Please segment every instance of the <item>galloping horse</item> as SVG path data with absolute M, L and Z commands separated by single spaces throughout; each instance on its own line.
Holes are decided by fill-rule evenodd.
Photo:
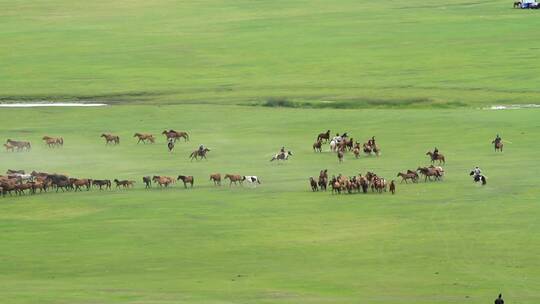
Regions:
M 481 181 L 483 186 L 487 184 L 487 178 L 483 175 L 475 175 L 475 173 L 476 172 L 472 171 L 470 172 L 470 176 L 474 176 L 473 177 L 474 182 L 478 182 Z
M 275 160 L 284 160 L 282 161 L 288 160 L 289 156 L 291 156 L 293 155 L 291 151 L 287 151 L 286 153 L 279 153 L 273 156 L 273 158 L 269 161 L 271 162 Z
M 119 144 L 120 140 L 119 136 L 117 136 L 110 134 L 105 134 L 105 133 L 100 136 L 101 137 L 105 138 L 106 142 L 106 144 L 108 144 L 112 143 L 116 145 L 117 144 Z
M 502 140 L 498 141 L 494 140 L 493 142 L 492 140 L 492 144 L 494 144 L 494 147 L 495 151 L 499 151 L 502 152 L 503 150 L 503 146 L 504 146 L 502 142 Z
M 435 155 L 433 152 L 429 151 L 425 154 L 429 156 L 430 156 L 431 161 L 432 165 L 435 161 L 439 161 L 439 164 L 445 164 L 445 159 L 444 155 L 439 153 Z
M 401 182 L 402 184 L 404 180 L 407 184 L 408 183 L 407 181 L 408 179 L 412 180 L 413 183 L 417 183 L 419 177 L 417 173 L 413 171 L 409 170 L 405 173 L 401 173 L 401 172 L 397 174 L 397 177 L 401 177 L 402 178 Z
M 225 179 L 229 179 L 230 181 L 230 186 L 234 183 L 236 186 L 239 181 L 240 185 L 242 185 L 243 181 L 243 176 L 239 175 L 225 174 L 224 180 Z
M 190 157 L 191 161 L 194 159 L 198 160 L 199 156 L 202 159 L 207 159 L 206 154 L 211 150 L 207 148 L 205 148 L 202 150 L 198 149 L 194 151 L 190 154 Z
M 167 138 L 167 140 L 172 139 L 176 142 L 176 140 L 179 140 L 180 138 L 184 138 L 185 141 L 189 141 L 189 135 L 187 132 L 181 131 L 177 131 L 170 129 L 172 130 L 165 130 L 161 133 L 164 134 Z
M 6 144 L 8 144 L 14 147 L 19 151 L 25 150 L 28 151 L 31 149 L 31 145 L 30 142 L 26 141 L 17 141 L 9 139 L 6 142 Z
M 328 130 L 324 133 L 320 133 L 317 137 L 317 141 L 322 141 L 324 138 L 325 142 L 324 140 L 325 143 L 329 141 L 330 137 L 330 132 L 331 134 L 330 130 Z
M 142 141 L 145 145 L 147 140 L 148 141 L 151 143 L 155 143 L 155 139 L 153 135 L 151 134 L 139 133 L 135 133 L 133 137 L 137 137 L 138 139 L 138 140 L 137 144 L 141 142 Z

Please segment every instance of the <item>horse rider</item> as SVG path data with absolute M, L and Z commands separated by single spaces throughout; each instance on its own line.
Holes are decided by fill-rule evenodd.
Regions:
M 477 165 L 473 171 L 475 180 L 476 180 L 476 178 L 481 176 L 481 170 Z
M 504 300 L 502 298 L 502 294 L 499 294 L 498 298 L 494 301 L 494 304 L 504 304 Z
M 498 135 L 500 134 L 497 134 L 495 140 L 493 141 L 497 144 L 499 144 L 502 140 L 502 138 Z
M 198 151 L 199 153 L 203 153 L 203 152 L 205 148 L 203 144 L 199 145 Z
M 168 141 L 167 147 L 168 145 L 169 153 L 170 151 L 171 153 L 174 148 L 174 143 L 172 138 L 171 137 Z
M 341 138 L 348 138 L 348 135 L 346 131 L 345 133 L 342 134 L 344 135 L 341 135 Z
M 435 159 L 437 159 L 439 155 L 439 151 L 437 147 L 435 147 L 433 153 L 433 159 L 437 160 Z
M 343 138 L 343 137 L 338 134 L 340 133 L 336 133 L 336 135 L 332 140 L 336 142 L 337 143 L 341 142 Z
M 368 144 L 373 147 L 375 147 L 375 139 L 373 135 L 371 139 L 371 141 L 370 139 Z

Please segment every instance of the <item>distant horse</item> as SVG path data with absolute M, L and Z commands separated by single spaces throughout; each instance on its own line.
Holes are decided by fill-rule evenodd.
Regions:
M 143 183 L 145 184 L 145 188 L 151 188 L 151 181 L 152 181 L 150 176 L 146 176 L 144 177 L 143 178 Z
M 159 184 L 161 188 L 162 187 L 165 186 L 166 188 L 175 181 L 172 177 L 162 176 L 153 176 L 152 180 L 154 181 L 152 182 Z
M 24 151 L 22 150 L 30 151 L 31 147 L 31 146 L 30 142 L 26 141 L 17 141 L 9 139 L 5 143 L 15 147 L 17 150 L 18 151 Z
M 394 180 L 392 180 L 390 184 L 389 189 L 392 194 L 393 195 L 394 195 L 396 190 L 396 186 Z
M 129 188 L 134 186 L 135 181 L 127 180 L 122 180 L 114 179 L 115 185 L 116 183 L 116 188 L 122 187 L 125 188 Z
M 41 139 L 50 147 L 58 147 L 63 146 L 64 141 L 62 137 L 55 137 L 45 136 Z
M 69 179 L 72 185 L 75 186 L 75 193 L 77 190 L 82 191 L 81 188 L 84 187 L 85 187 L 87 191 L 89 191 L 91 187 L 91 184 L 92 180 L 90 179 L 78 179 L 73 178 Z
M 289 157 L 293 155 L 291 151 L 288 151 L 284 153 L 279 153 L 273 156 L 270 162 L 277 160 L 281 160 L 283 161 L 288 160 Z
M 155 143 L 155 139 L 153 135 L 152 134 L 136 133 L 135 133 L 133 137 L 137 137 L 138 139 L 138 140 L 137 144 L 141 142 L 142 141 L 145 145 L 148 140 L 151 143 Z
M 187 184 L 190 184 L 192 189 L 193 187 L 194 181 L 194 177 L 192 176 L 187 176 L 179 175 L 177 178 L 177 180 L 182 180 L 184 184 L 184 187 L 187 188 Z
M 214 182 L 214 185 L 219 185 L 220 187 L 221 183 L 221 174 L 219 173 L 215 173 L 210 175 L 210 180 Z
M 344 154 L 345 153 L 341 150 L 340 149 L 337 153 L 337 155 L 339 163 L 343 162 Z
M 246 181 L 249 185 L 253 185 L 255 188 L 257 184 L 261 184 L 261 183 L 260 179 L 256 176 L 243 176 L 242 179 L 242 181 Z
M 328 178 L 327 169 L 323 170 L 321 170 L 320 173 L 319 177 L 318 184 L 321 190 L 322 192 L 322 190 L 326 191 L 328 182 Z
M 397 177 L 401 177 L 402 178 L 401 182 L 402 184 L 404 180 L 407 184 L 408 183 L 407 180 L 409 179 L 414 183 L 416 183 L 417 182 L 419 177 L 417 173 L 409 170 L 407 173 L 401 173 L 401 172 L 397 174 Z
M 202 149 L 203 150 L 198 149 L 196 150 L 191 153 L 190 156 L 191 162 L 193 159 L 198 160 L 198 158 L 203 159 L 207 159 L 207 157 L 206 156 L 209 151 L 211 151 L 210 149 L 206 148 Z
M 170 129 L 172 130 L 165 130 L 161 133 L 166 136 L 167 140 L 173 139 L 175 142 L 181 138 L 184 138 L 184 141 L 189 141 L 189 135 L 187 132 L 181 131 L 177 131 Z
M 103 133 L 105 134 L 101 134 L 100 138 L 101 137 L 105 138 L 106 142 L 106 144 L 111 144 L 109 143 L 115 144 L 115 145 L 120 143 L 120 139 L 119 136 L 114 135 L 110 134 L 107 134 Z
M 96 187 L 100 187 L 99 188 L 101 191 L 104 186 L 105 188 L 106 189 L 111 189 L 111 181 L 109 180 L 92 180 L 92 186 Z
M 522 5 L 521 1 L 515 1 L 513 4 L 513 8 L 521 8 L 521 3 Z
M 331 134 L 330 130 L 328 130 L 324 133 L 320 133 L 317 137 L 317 141 L 321 141 L 321 143 L 323 139 L 325 143 L 329 141 L 330 137 L 330 132 Z
M 504 146 L 502 142 L 503 141 L 494 141 L 496 140 L 492 141 L 492 145 L 493 143 L 494 145 L 495 152 L 499 151 L 502 152 L 503 150 L 503 146 Z
M 428 155 L 430 157 L 432 165 L 435 161 L 438 161 L 440 165 L 441 164 L 445 164 L 445 159 L 444 155 L 439 153 L 436 156 L 433 152 L 429 151 L 425 154 Z
M 11 152 L 9 151 L 14 152 L 15 150 L 15 146 L 14 146 L 10 144 L 6 143 L 5 145 L 4 143 L 4 146 L 6 150 L 6 152 Z
M 243 176 L 239 175 L 227 174 L 226 173 L 224 179 L 229 179 L 230 183 L 229 187 L 230 186 L 234 183 L 236 186 L 239 181 L 240 185 L 242 185 L 243 181 Z
M 428 178 L 431 182 L 431 177 L 434 177 L 436 181 L 437 180 L 440 180 L 441 176 L 441 172 L 438 170 L 434 168 L 426 167 L 421 167 L 417 168 L 417 170 L 420 174 L 424 175 L 425 179 L 423 180 L 426 182 Z

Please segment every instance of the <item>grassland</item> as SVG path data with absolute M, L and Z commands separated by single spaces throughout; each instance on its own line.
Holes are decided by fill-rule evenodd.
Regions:
M 424 1 L 290 0 L 259 1 L 240 0 L 158 1 L 153 0 L 107 1 L 54 0 L 37 2 L 1 0 L 0 5 L 0 59 L 0 101 L 37 100 L 96 100 L 110 102 L 153 103 L 219 103 L 223 104 L 262 103 L 271 98 L 279 98 L 298 103 L 327 101 L 336 102 L 338 107 L 428 107 L 432 105 L 451 107 L 520 103 L 537 103 L 540 98 L 537 54 L 540 44 L 533 34 L 540 23 L 537 11 L 513 10 L 509 0 L 481 1 L 451 0 L 443 2 Z
M 79 177 L 136 179 L 149 174 L 175 175 L 182 173 L 195 175 L 195 189 L 144 190 L 141 184 L 129 191 L 54 193 L 0 199 L 0 294 L 3 303 L 416 303 L 489 303 L 500 290 L 510 303 L 537 304 L 540 300 L 539 234 L 538 171 L 539 110 L 488 111 L 464 110 L 338 110 L 279 109 L 207 105 L 176 106 L 119 106 L 85 109 L 1 109 L 0 138 L 30 139 L 35 145 L 30 153 L 0 153 L 0 171 L 15 168 L 60 172 Z M 396 172 L 428 163 L 424 153 L 436 144 L 448 158 L 446 181 L 399 186 L 396 196 L 371 194 L 333 196 L 329 193 L 310 193 L 307 178 L 323 168 L 349 175 L 370 170 L 392 179 Z M 363 140 L 375 134 L 382 148 L 382 157 L 354 159 L 349 155 L 341 166 L 332 153 L 315 154 L 310 150 L 314 135 L 323 130 L 338 127 Z M 178 144 L 173 154 L 168 154 L 162 137 L 156 145 L 135 145 L 134 131 L 159 132 L 166 128 L 185 129 L 192 134 L 191 142 Z M 264 183 L 258 189 L 213 187 L 206 178 L 211 171 L 259 175 Z M 201 142 L 213 148 L 208 161 L 189 162 L 186 155 Z M 284 144 L 296 154 L 288 163 L 279 165 L 267 162 L 273 152 Z M 480 165 L 490 180 L 486 187 L 472 184 L 467 174 L 473 165 Z M 44 135 L 63 135 L 65 148 L 51 151 L 38 141 Z M 504 153 L 494 154 L 489 143 L 497 131 L 509 142 Z M 121 146 L 107 148 L 98 134 L 108 131 L 122 135 Z

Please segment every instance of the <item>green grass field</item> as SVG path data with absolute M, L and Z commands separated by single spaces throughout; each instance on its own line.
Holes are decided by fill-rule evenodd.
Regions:
M 314 110 L 205 105 L 175 106 L 123 106 L 77 109 L 0 109 L 0 138 L 31 139 L 34 149 L 28 153 L 0 153 L 0 171 L 10 168 L 59 172 L 78 177 L 135 179 L 139 182 L 133 190 L 51 193 L 0 199 L 0 294 L 3 303 L 418 303 L 489 303 L 501 291 L 509 303 L 535 304 L 540 301 L 540 265 L 538 261 L 540 218 L 538 153 L 539 110 L 484 111 L 480 110 Z M 398 185 L 397 194 L 337 195 L 310 192 L 307 178 L 325 167 L 333 174 L 341 173 L 349 175 L 372 170 L 389 179 L 399 171 L 428 163 L 424 153 L 436 144 L 447 157 L 445 181 Z M 328 128 L 346 132 L 362 141 L 375 134 L 382 149 L 382 156 L 354 160 L 349 153 L 342 165 L 331 152 L 316 154 L 310 150 L 315 135 Z M 191 133 L 191 142 L 178 144 L 173 154 L 167 153 L 164 138 L 160 137 L 156 145 L 136 145 L 133 132 L 159 132 L 166 128 L 185 129 Z M 182 173 L 196 176 L 196 188 L 185 190 L 180 184 L 166 190 L 144 190 L 140 178 L 146 174 L 175 175 Z M 256 189 L 224 186 L 216 188 L 207 179 L 212 172 L 258 175 L 264 183 Z M 186 155 L 201 142 L 213 149 L 207 161 L 189 162 Z M 267 161 L 283 144 L 295 153 L 289 163 L 277 164 Z M 44 134 L 64 136 L 65 148 L 53 150 L 45 147 L 39 140 Z M 489 179 L 487 187 L 473 184 L 467 172 L 475 165 L 480 165 Z M 504 153 L 494 153 L 489 142 L 497 131 L 509 142 Z M 107 148 L 98 134 L 108 131 L 121 135 L 121 145 Z
M 0 0 L 0 59 L 0 101 L 36 100 L 74 100 L 144 103 L 218 103 L 227 104 L 260 103 L 270 98 L 279 98 L 297 102 L 333 101 L 340 107 L 406 106 L 425 107 L 432 105 L 450 107 L 521 103 L 537 103 L 540 97 L 537 53 L 540 43 L 535 37 L 535 30 L 540 24 L 539 11 L 511 9 L 512 0 L 481 1 L 452 0 L 441 2 L 419 0 L 382 2 L 361 0 L 282 0 L 264 1 L 242 0 L 159 1 L 153 0 L 107 1 L 54 0 L 48 1 Z

